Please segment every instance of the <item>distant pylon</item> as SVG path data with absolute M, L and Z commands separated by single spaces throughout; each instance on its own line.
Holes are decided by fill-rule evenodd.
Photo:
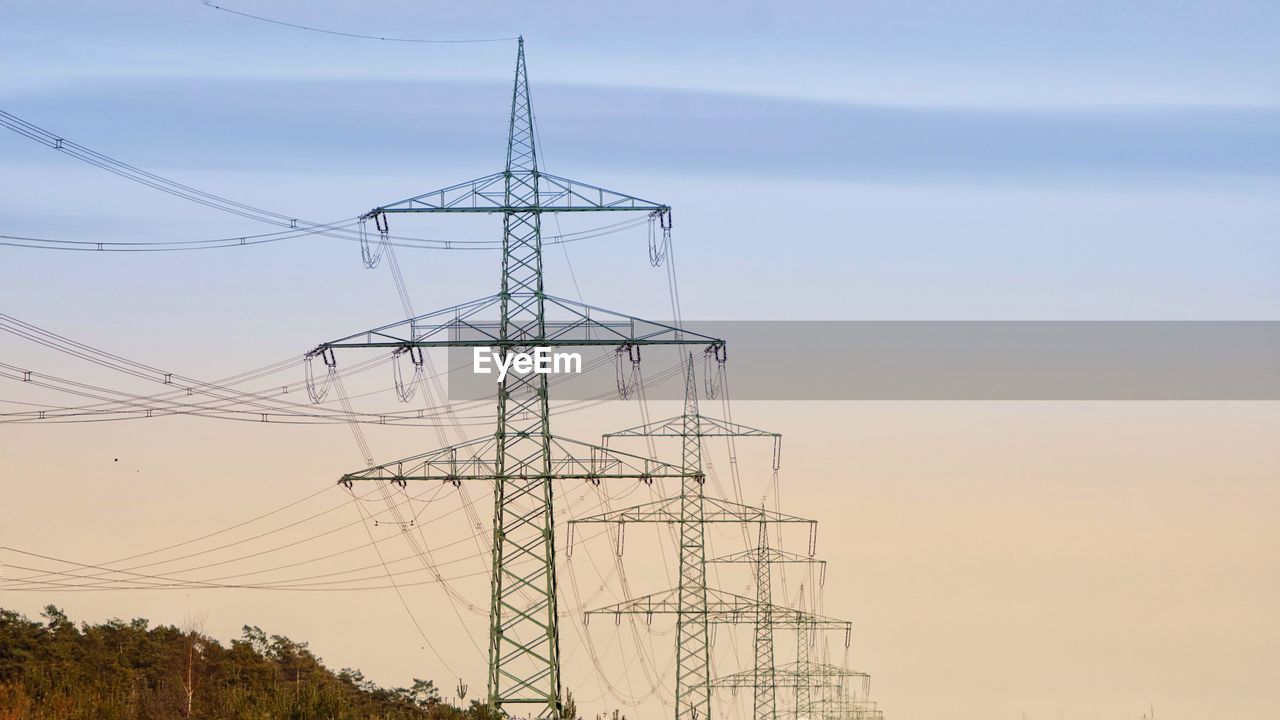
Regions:
M 798 629 L 805 626 L 823 630 L 843 630 L 847 647 L 851 633 L 851 622 L 821 616 L 786 606 L 773 605 L 761 609 L 759 600 L 709 588 L 706 615 L 708 624 L 729 624 L 758 626 L 762 614 L 770 618 L 770 628 Z M 680 611 L 678 590 L 672 589 L 585 611 L 586 618 L 612 615 L 618 623 L 622 615 L 643 615 L 647 622 L 651 622 L 654 615 L 678 615 Z M 754 666 L 738 675 L 733 685 L 721 685 L 719 679 L 711 679 L 709 687 L 752 687 L 753 691 L 764 683 L 763 678 L 772 679 L 776 670 L 759 673 Z
M 772 594 L 772 569 L 774 565 L 791 563 L 818 564 L 820 577 L 825 574 L 825 561 L 769 547 L 768 522 L 760 522 L 756 547 L 708 561 L 715 563 L 742 563 L 751 565 L 756 589 L 755 641 L 754 678 L 754 708 L 753 717 L 757 720 L 775 720 L 777 716 L 777 681 L 774 645 L 774 630 L 777 625 Z M 782 626 L 794 628 L 799 635 L 816 630 L 819 618 L 808 613 L 801 599 L 800 616 L 788 619 Z
M 676 646 L 677 660 L 676 683 L 676 719 L 681 720 L 705 720 L 711 717 L 709 632 L 707 620 L 707 599 L 705 525 L 709 523 L 740 523 L 759 522 L 810 523 L 810 547 L 813 543 L 813 521 L 705 496 L 705 477 L 702 464 L 702 439 L 708 437 L 751 437 L 771 439 L 774 443 L 774 464 L 777 468 L 779 434 L 701 415 L 699 408 L 694 357 L 690 353 L 686 364 L 683 412 L 680 416 L 606 434 L 604 440 L 607 446 L 611 439 L 629 437 L 679 437 L 682 441 L 682 468 L 684 472 L 680 495 L 639 506 L 571 520 L 570 527 L 583 523 L 678 523 L 680 540 Z
M 802 627 L 796 630 L 797 646 L 796 663 L 802 674 L 802 682 L 796 687 L 795 710 L 794 715 L 797 720 L 809 720 L 812 713 L 812 695 L 814 678 L 812 672 L 812 665 L 810 657 L 811 647 L 814 641 L 812 628 Z M 805 601 L 805 588 L 801 585 L 798 605 L 803 609 L 807 607 Z

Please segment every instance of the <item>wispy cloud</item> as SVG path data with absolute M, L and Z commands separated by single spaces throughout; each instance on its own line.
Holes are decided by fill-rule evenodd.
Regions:
M 1274 176 L 1280 173 L 1280 106 L 1109 106 L 1023 109 L 941 108 L 841 104 L 699 91 L 543 84 L 534 89 L 548 159 L 556 170 L 621 164 L 640 171 L 705 175 L 907 181 L 1059 178 L 1080 176 L 1219 175 Z M 149 162 L 180 165 L 184 159 L 202 164 L 368 172 L 376 168 L 398 172 L 433 164 L 472 165 L 484 171 L 500 160 L 507 89 L 502 83 L 443 83 L 149 78 L 97 83 L 47 94 L 23 94 L 0 99 L 7 108 L 90 144 Z

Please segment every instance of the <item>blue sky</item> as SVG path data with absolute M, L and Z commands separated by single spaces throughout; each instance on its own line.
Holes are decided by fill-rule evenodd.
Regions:
M 524 34 L 546 170 L 672 204 L 683 311 L 693 319 L 1280 319 L 1280 4 L 1273 2 L 952 2 L 600 3 L 226 2 L 229 7 L 297 22 L 364 33 L 447 38 Z M 427 45 L 343 39 L 259 23 L 205 7 L 197 0 L 82 2 L 7 0 L 0 9 L 0 108 L 116 158 L 216 193 L 302 218 L 327 221 L 501 168 L 514 44 Z M 245 249 L 147 255 L 81 254 L 0 248 L 0 310 L 97 346 L 194 376 L 223 375 L 301 354 L 319 342 L 398 319 L 402 309 L 386 269 L 365 270 L 352 243 L 313 238 Z M 152 192 L 6 132 L 0 135 L 0 233 L 77 240 L 199 239 L 271 230 Z M 120 446 L 158 463 L 142 488 L 162 515 L 168 493 L 218 492 L 220 519 L 240 519 L 243 501 L 216 484 L 281 493 L 280 502 L 360 460 L 341 427 L 326 439 L 220 430 L 196 436 L 183 424 L 162 443 L 147 434 L 80 428 L 73 437 Z M 847 595 L 885 592 L 885 614 L 868 622 L 869 656 L 952 664 L 927 682 L 890 666 L 891 706 L 916 708 L 912 717 L 941 717 L 974 678 L 950 672 L 1007 620 L 993 605 L 982 633 L 957 639 L 953 656 L 929 648 L 954 621 L 929 593 L 889 581 Z M 665 318 L 669 311 L 665 271 L 649 268 L 643 228 L 547 252 L 549 291 L 644 317 Z M 939 496 L 936 522 L 959 522 L 945 490 L 987 475 L 941 453 L 937 485 L 921 491 L 904 468 L 960 431 L 990 430 L 990 457 L 1003 459 L 1029 408 L 1010 408 L 1006 427 L 964 407 L 922 440 L 913 417 L 879 438 L 884 409 L 864 409 L 866 451 L 902 444 L 877 470 L 908 509 Z M 400 255 L 415 306 L 425 312 L 496 291 L 496 254 L 404 250 Z M 1271 415 L 1219 433 L 1195 472 L 1196 483 L 1230 459 L 1262 478 L 1274 457 Z M 1169 686 L 1265 713 L 1273 647 L 1242 655 L 1195 647 L 1187 657 L 1236 660 L 1231 676 L 1257 685 L 1256 698 L 1166 673 Z M 1079 528 L 1114 506 L 1106 472 L 1126 473 L 1110 434 L 1100 432 L 1091 455 L 1062 442 L 1062 456 L 1086 464 L 1060 486 L 1093 477 L 1099 499 L 1068 519 Z M 1008 668 L 1071 684 L 1080 665 L 1136 694 L 1129 656 L 1083 648 L 1052 671 L 1015 659 Z M 494 218 L 458 223 L 396 217 L 395 230 L 429 237 L 496 237 Z M 66 437 L 32 426 L 8 456 L 39 470 Z M 210 485 L 171 483 L 210 442 L 238 450 L 206 468 Z M 1178 461 L 1135 469 L 1134 505 L 1144 509 Z M 351 643 L 355 662 L 399 683 L 404 658 Z M 1188 423 L 1187 434 L 1143 440 L 1162 451 L 1200 449 L 1202 424 Z M 88 456 L 52 469 L 102 494 Z M 1181 563 L 1150 533 L 1151 554 L 1136 572 Z M 1001 481 L 1015 488 L 1041 466 L 1014 456 Z M 972 698 L 949 717 L 979 718 L 1002 687 Z M 900 611 L 904 586 L 911 601 L 939 616 L 927 627 Z M 1150 428 L 1167 416 L 1138 407 L 1124 429 Z M 290 484 L 263 481 L 255 458 L 269 456 Z M 404 619 L 380 606 L 386 637 L 403 639 Z M 251 621 L 259 607 L 224 608 L 220 622 Z M 909 527 L 890 513 L 873 519 L 886 534 Z M 1271 490 L 1246 504 L 1260 515 L 1275 504 Z M 1223 439 L 1261 437 L 1251 456 Z M 1196 495 L 1186 516 L 1198 518 L 1215 500 Z M 37 509 L 44 502 L 35 483 L 20 500 Z M 930 549 L 952 545 L 920 531 L 915 540 Z M 842 487 L 861 504 L 868 478 Z M 1055 594 L 1090 590 L 1090 573 Z M 913 578 L 954 571 L 946 558 Z M 1062 631 L 1086 646 L 1088 623 Z M 1101 549 L 1080 563 L 1089 572 L 1110 553 Z M 822 424 L 800 442 L 827 443 Z M 1007 488 L 978 487 L 975 504 Z M 1050 428 L 1027 442 L 1070 437 Z M 1247 595 L 1269 608 L 1274 589 Z M 564 230 L 605 222 L 565 219 Z M 26 350 L 3 339 L 6 359 Z M 1170 538 L 1187 526 L 1171 513 Z M 807 477 L 828 477 L 818 458 Z M 1017 515 L 1031 524 L 1045 505 Z M 1176 627 L 1214 631 L 1178 617 Z M 1061 695 L 1044 692 L 1046 714 Z M 985 538 L 961 526 L 954 537 Z
M 1041 105 L 1109 103 L 1269 104 L 1276 100 L 1274 32 L 1277 8 L 1268 2 L 1188 3 L 1006 2 L 979 0 L 972 2 L 746 2 L 727 7 L 673 2 L 615 8 L 587 2 L 560 2 L 551 7 L 523 8 L 491 2 L 462 5 L 386 2 L 370 7 L 339 3 L 265 2 L 229 7 L 358 32 L 446 38 L 523 34 L 540 45 L 538 65 L 543 81 L 684 88 L 834 100 L 936 105 Z M 341 39 L 302 36 L 205 9 L 198 2 L 8 3 L 5 44 L 11 60 L 34 48 L 58 51 L 42 58 L 43 71 L 36 77 L 6 78 L 5 82 L 43 84 L 45 78 L 124 73 L 161 74 L 488 78 L 505 75 L 491 47 L 427 46 L 365 45 L 344 53 Z
M 726 10 L 682 4 L 613 7 L 571 2 L 539 9 L 384 2 L 375 11 L 339 3 L 278 2 L 229 7 L 318 26 L 378 34 L 446 38 L 525 34 L 546 169 L 673 204 L 686 314 L 707 319 L 1268 319 L 1280 316 L 1277 176 L 1280 171 L 1280 92 L 1277 7 L 1269 3 L 753 3 Z M 502 159 L 512 44 L 408 44 L 336 38 L 249 20 L 191 2 L 6 3 L 0 17 L 0 107 L 107 154 L 218 193 L 304 218 L 328 220 L 497 169 Z M 54 323 L 111 296 L 120 306 L 106 309 L 143 327 L 185 318 L 231 334 L 241 312 L 278 327 L 276 352 L 291 353 L 323 336 L 386 321 L 401 312 L 384 274 L 360 271 L 351 246 L 310 238 L 282 245 L 201 256 L 109 257 L 13 250 L 25 271 L 7 279 L 3 301 Z M 0 136 L 1 226 L 5 232 L 69 239 L 201 238 L 256 232 L 259 228 L 121 181 L 14 135 Z M 548 254 L 551 289 L 569 295 L 569 261 L 585 300 L 656 316 L 668 314 L 664 274 L 647 267 L 642 229 Z M 407 252 L 403 264 L 420 283 L 417 308 L 447 306 L 495 282 L 492 256 Z M 493 232 L 414 221 L 397 226 L 422 235 Z M 335 291 L 307 295 L 307 306 L 289 309 L 300 280 Z M 171 281 L 181 296 L 156 304 L 153 291 Z M 40 292 L 52 278 L 63 291 L 53 298 Z

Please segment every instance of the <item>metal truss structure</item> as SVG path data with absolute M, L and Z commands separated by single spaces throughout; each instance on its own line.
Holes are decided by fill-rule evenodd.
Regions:
M 347 474 L 340 481 L 491 481 L 495 487 L 487 684 L 490 708 L 506 714 L 523 705 L 544 718 L 562 718 L 559 615 L 557 607 L 554 480 L 685 477 L 683 468 L 552 435 L 546 373 L 509 373 L 497 388 L 497 426 L 492 436 Z M 502 215 L 503 227 L 501 284 L 498 294 L 319 345 L 312 353 L 331 359 L 336 348 L 394 348 L 406 351 L 435 347 L 493 347 L 501 358 L 539 348 L 598 346 L 680 345 L 723 352 L 723 341 L 557 298 L 544 292 L 542 218 L 550 212 L 648 212 L 669 228 L 670 206 L 541 172 L 525 61 L 524 42 L 519 40 L 509 122 L 505 170 L 376 208 L 366 213 L 385 234 L 389 215 L 399 213 L 489 213 Z M 485 311 L 497 313 L 497 320 L 484 320 Z
M 711 717 L 710 666 L 710 644 L 705 527 L 707 523 L 794 523 L 809 523 L 811 550 L 816 536 L 816 522 L 724 500 L 707 497 L 704 492 L 705 478 L 702 465 L 702 440 L 708 437 L 751 437 L 772 439 L 774 446 L 775 470 L 779 454 L 780 434 L 703 416 L 699 411 L 694 357 L 690 354 L 687 359 L 683 413 L 679 416 L 604 435 L 606 445 L 614 438 L 677 437 L 682 439 L 682 468 L 684 472 L 680 495 L 637 506 L 571 520 L 570 525 L 589 523 L 666 523 L 678 525 L 680 573 L 675 612 L 677 619 L 676 719 L 697 720 Z

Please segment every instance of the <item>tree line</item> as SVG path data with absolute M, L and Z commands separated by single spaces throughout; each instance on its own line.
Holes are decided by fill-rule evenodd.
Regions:
M 306 645 L 281 635 L 269 635 L 256 626 L 243 626 L 242 636 L 226 646 L 202 633 L 196 622 L 182 628 L 170 625 L 152 626 L 147 619 L 111 620 L 95 625 L 73 623 L 62 610 L 50 604 L 36 621 L 16 612 L 0 609 L 0 720 L 171 720 L 181 718 L 208 720 L 493 720 L 488 706 L 474 699 L 464 708 L 444 700 L 433 681 L 416 679 L 408 688 L 382 688 L 351 668 L 332 671 Z M 457 689 L 465 696 L 465 685 Z

